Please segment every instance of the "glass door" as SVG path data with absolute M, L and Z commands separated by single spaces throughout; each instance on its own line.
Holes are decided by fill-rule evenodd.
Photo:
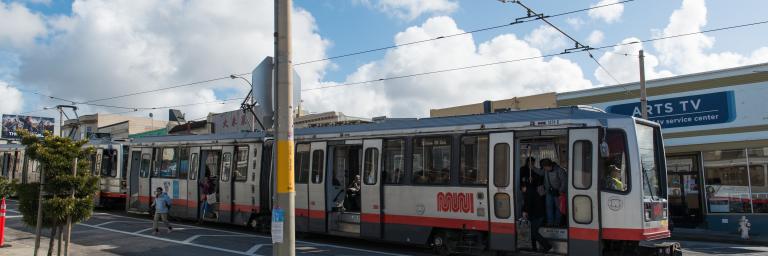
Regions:
M 699 166 L 699 161 L 697 155 L 684 155 L 682 156 L 672 156 L 668 157 L 667 166 L 668 173 L 669 203 L 670 216 L 672 220 L 672 225 L 680 227 L 695 227 L 702 223 L 703 215 L 703 208 L 701 200 L 701 192 Z

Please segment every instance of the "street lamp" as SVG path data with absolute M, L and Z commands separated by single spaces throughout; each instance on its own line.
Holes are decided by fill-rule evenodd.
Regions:
M 266 129 L 253 110 L 253 107 L 257 104 L 253 96 L 253 84 L 247 79 L 243 77 L 233 74 L 231 74 L 230 77 L 232 79 L 240 79 L 244 81 L 248 84 L 250 89 L 246 97 L 241 104 L 241 109 L 244 111 L 250 111 L 253 117 L 251 124 L 251 131 L 255 131 L 255 126 L 253 121 L 255 120 L 263 130 L 267 130 Z

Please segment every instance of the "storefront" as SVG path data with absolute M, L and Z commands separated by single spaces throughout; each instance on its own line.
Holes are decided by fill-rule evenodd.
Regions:
M 740 216 L 746 216 L 752 223 L 754 233 L 768 233 L 768 63 L 655 80 L 647 82 L 649 118 L 661 124 L 663 128 L 667 158 L 669 206 L 673 224 L 679 227 L 693 227 L 727 231 L 735 231 Z M 576 105 L 592 105 L 614 113 L 640 116 L 639 85 L 635 83 L 557 94 L 557 102 L 559 106 Z

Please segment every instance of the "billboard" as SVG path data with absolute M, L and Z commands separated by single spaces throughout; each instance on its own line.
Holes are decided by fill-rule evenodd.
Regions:
M 669 128 L 715 124 L 728 123 L 733 121 L 736 117 L 733 91 L 723 91 L 711 93 L 686 95 L 686 96 L 649 100 L 647 106 L 649 119 L 658 123 L 664 128 Z M 638 102 L 607 106 L 606 111 L 612 113 L 637 116 L 641 116 L 640 103 Z
M 2 124 L 1 137 L 5 139 L 16 139 L 20 138 L 16 131 L 19 129 L 23 129 L 29 131 L 38 136 L 42 137 L 45 131 L 50 131 L 52 134 L 54 130 L 54 120 L 53 118 L 16 115 L 4 115 L 2 117 Z

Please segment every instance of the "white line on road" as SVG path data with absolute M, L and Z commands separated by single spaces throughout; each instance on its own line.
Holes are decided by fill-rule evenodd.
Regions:
M 114 223 L 146 223 L 146 221 L 107 221 L 109 222 L 100 223 L 93 226 L 103 226 Z
M 183 241 L 186 242 L 190 242 L 200 237 L 248 237 L 244 235 L 195 235 Z
M 211 246 L 197 244 L 180 241 L 171 239 L 152 236 L 148 235 L 140 234 L 133 233 L 120 230 L 103 227 L 92 225 L 80 223 L 77 225 L 98 229 L 129 235 L 162 241 L 179 244 L 203 248 L 213 250 L 231 253 L 241 255 L 255 255 L 253 254 L 248 254 L 244 252 L 238 251 L 222 248 Z
M 132 233 L 137 234 L 152 230 L 151 226 L 150 228 L 143 229 Z
M 258 244 L 251 247 L 247 252 L 246 250 L 246 254 L 253 255 L 262 247 L 265 246 L 262 244 Z

